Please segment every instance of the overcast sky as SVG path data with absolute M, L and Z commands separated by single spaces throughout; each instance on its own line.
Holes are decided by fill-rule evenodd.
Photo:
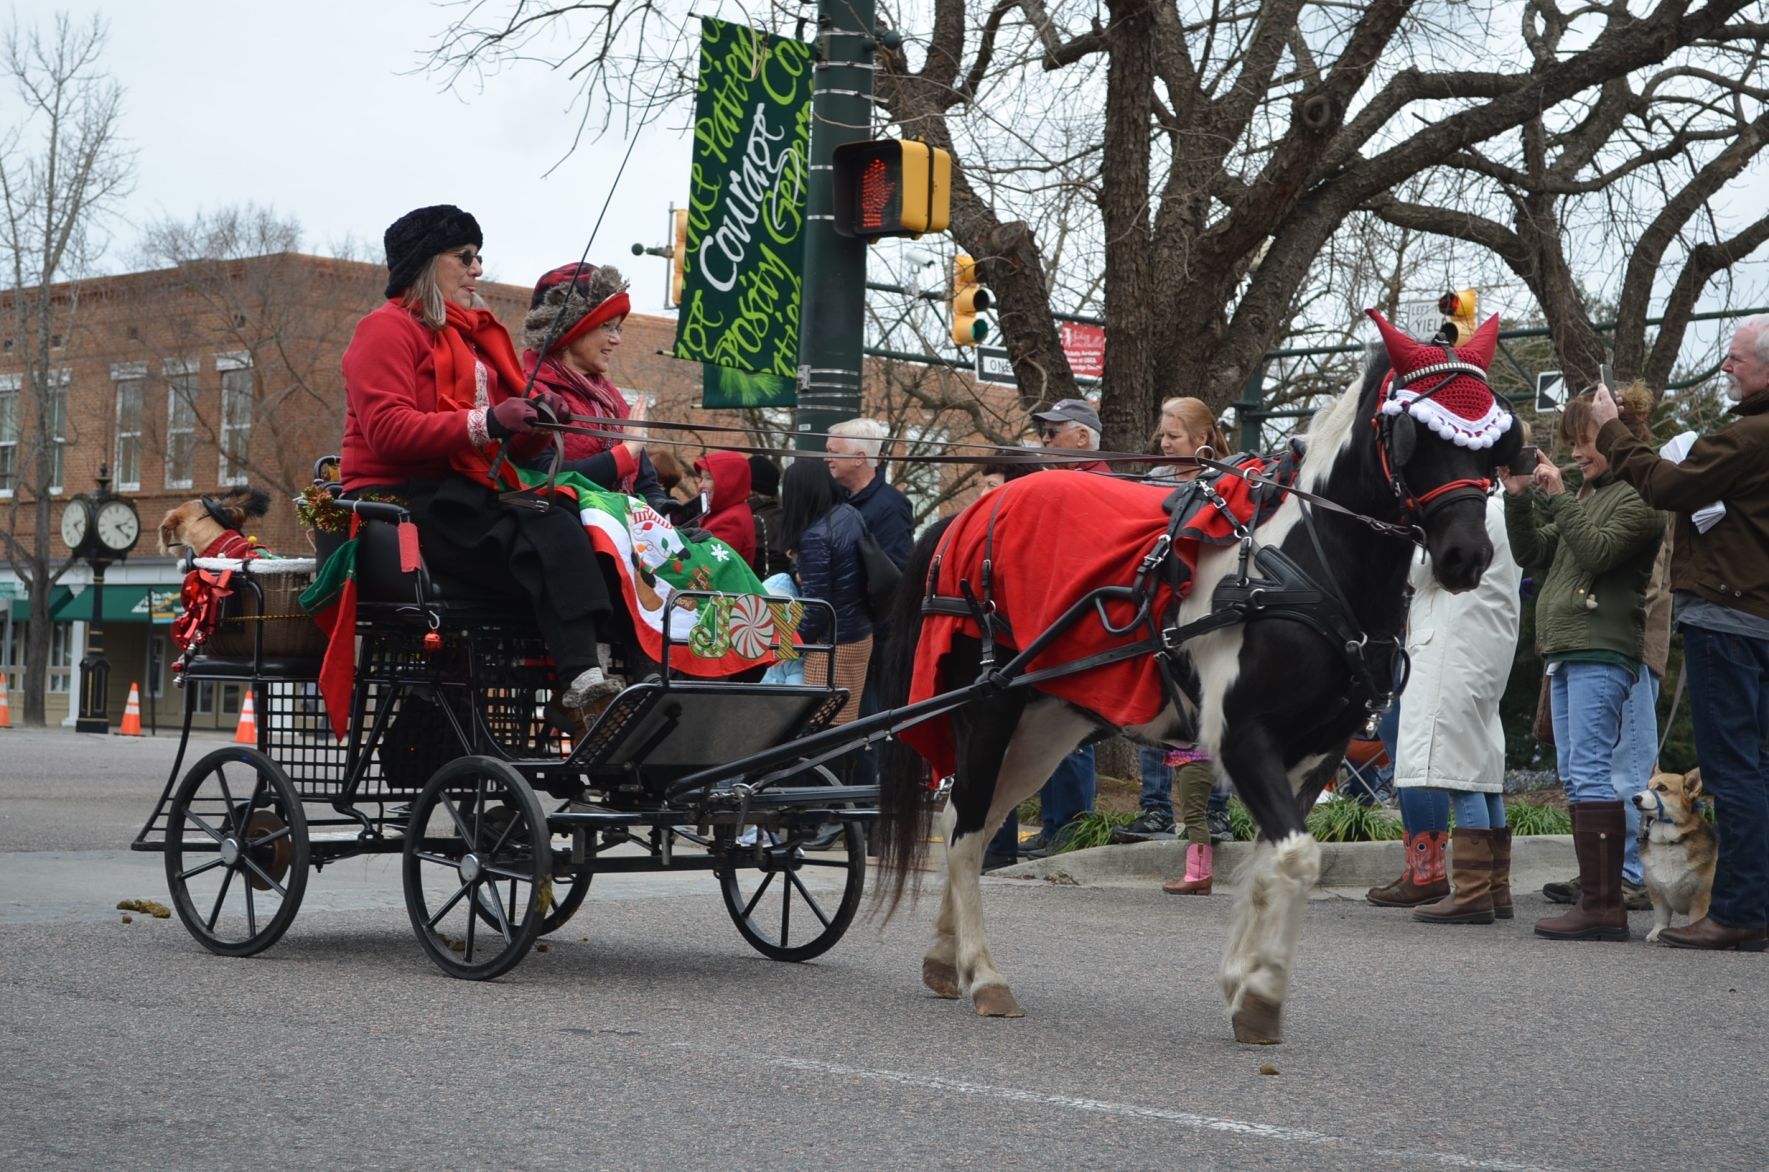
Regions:
M 439 78 L 412 72 L 452 11 L 425 0 L 304 0 L 299 4 L 206 0 L 26 0 L 12 9 L 15 18 L 47 31 L 56 10 L 87 20 L 95 11 L 109 24 L 108 69 L 125 89 L 124 133 L 138 152 L 136 185 L 105 265 L 112 272 L 129 268 L 138 224 L 232 204 L 265 203 L 302 223 L 309 251 L 326 252 L 332 243 L 351 235 L 379 260 L 386 224 L 416 206 L 452 202 L 474 214 L 482 226 L 490 278 L 528 286 L 548 268 L 579 258 L 607 194 L 626 143 L 612 139 L 581 149 L 547 179 L 541 177 L 571 143 L 573 83 L 532 66 L 487 79 L 483 92 L 442 93 Z M 668 205 L 687 189 L 689 139 L 659 126 L 643 134 L 589 256 L 592 261 L 617 264 L 633 279 L 635 308 L 654 313 L 662 304 L 667 262 L 629 255 L 632 242 L 664 243 Z

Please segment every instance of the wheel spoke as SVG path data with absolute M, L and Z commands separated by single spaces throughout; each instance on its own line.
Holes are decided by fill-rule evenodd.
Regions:
M 481 906 L 488 906 L 491 911 L 495 913 L 495 922 L 506 944 L 513 943 L 511 921 L 505 914 L 501 901 L 498 896 L 495 885 L 488 884 L 480 887 L 474 894 L 474 898 L 479 901 Z M 490 899 L 481 898 L 488 886 L 490 890 Z
M 743 918 L 748 918 L 766 891 L 774 876 L 775 872 L 768 872 L 743 910 Z
M 802 867 L 815 867 L 833 869 L 847 870 L 852 866 L 851 861 L 845 860 L 818 859 L 806 857 L 798 861 Z
M 190 810 L 186 806 L 185 815 L 186 819 L 194 823 L 207 834 L 218 843 L 223 842 L 225 836 L 218 832 L 212 827 L 200 816 Z
M 426 851 L 413 851 L 414 856 L 420 860 L 438 864 L 459 870 L 460 864 L 459 860 Z
M 787 877 L 788 882 L 799 891 L 812 912 L 813 912 L 826 930 L 830 925 L 830 919 L 823 912 L 820 906 L 810 892 L 800 880 L 797 875 L 789 872 Z
M 283 886 L 273 879 L 247 856 L 242 854 L 240 861 L 274 890 L 282 898 L 287 899 L 287 893 Z
M 206 926 L 208 931 L 213 933 L 215 924 L 218 918 L 228 890 L 235 872 L 232 868 L 228 868 Z
M 190 878 L 222 865 L 224 861 L 218 856 L 208 862 L 177 874 L 180 882 L 186 881 Z
M 789 946 L 789 926 L 791 895 L 792 889 L 790 883 L 792 877 L 790 872 L 786 872 L 787 879 L 783 882 L 782 893 L 782 904 L 780 938 L 780 944 L 783 948 Z
M 471 964 L 475 939 L 476 923 L 479 917 L 475 912 L 475 908 L 470 906 L 467 918 L 467 929 L 463 957 L 464 963 Z M 472 889 L 467 897 L 471 906 L 478 903 L 477 880 L 467 885 Z
M 254 890 L 250 882 L 242 880 L 246 898 L 248 925 L 248 937 L 253 937 L 257 935 L 256 927 Z
M 290 836 L 292 832 L 291 828 L 286 825 L 284 827 L 269 834 L 262 838 L 248 842 L 245 846 L 250 849 L 254 849 L 262 847 L 286 837 Z
M 485 853 L 489 855 L 495 855 L 504 844 L 520 820 L 518 817 L 512 817 L 505 827 L 503 831 L 492 845 Z
M 505 878 L 515 881 L 533 882 L 533 876 L 531 872 L 518 871 L 508 868 L 487 864 L 482 869 L 484 874 Z
M 219 762 L 215 766 L 215 775 L 222 791 L 230 825 L 232 824 L 236 816 L 236 804 L 232 798 L 225 774 L 225 765 Z M 243 819 L 242 826 L 237 833 L 243 833 Z
M 463 819 L 446 793 L 440 793 L 439 801 L 454 823 L 461 837 L 466 844 L 469 852 L 472 848 L 472 836 Z
M 426 927 L 433 931 L 437 923 L 455 906 L 471 887 L 471 883 L 463 883 L 459 888 L 426 923 Z

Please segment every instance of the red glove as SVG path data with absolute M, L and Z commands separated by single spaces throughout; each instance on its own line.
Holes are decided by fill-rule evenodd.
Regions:
M 511 398 L 499 403 L 488 411 L 486 417 L 486 431 L 492 438 L 504 439 L 516 434 L 531 432 L 538 415 L 537 407 L 532 400 Z
M 569 405 L 563 397 L 555 392 L 543 389 L 535 392 L 533 399 L 538 405 L 541 411 L 541 420 L 545 422 L 563 423 L 571 413 Z

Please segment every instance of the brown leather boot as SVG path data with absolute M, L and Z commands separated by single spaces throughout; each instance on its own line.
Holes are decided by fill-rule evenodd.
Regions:
M 1626 830 L 1623 803 L 1618 800 L 1572 804 L 1574 850 L 1579 861 L 1580 899 L 1565 915 L 1538 920 L 1534 929 L 1536 934 L 1550 939 L 1624 941 L 1629 939 L 1627 914 L 1622 901 L 1622 869 Z
M 1508 920 L 1515 917 L 1510 882 L 1510 875 L 1512 852 L 1512 833 L 1509 827 L 1492 830 L 1492 874 L 1491 895 L 1495 918 Z
M 1449 896 L 1449 885 L 1445 876 L 1443 855 L 1445 831 L 1426 831 L 1406 834 L 1405 844 L 1407 868 L 1399 878 L 1386 885 L 1369 889 L 1366 893 L 1367 901 L 1377 906 L 1390 907 L 1414 907 Z
M 1495 912 L 1491 896 L 1493 861 L 1492 830 L 1466 829 L 1457 827 L 1452 842 L 1452 893 L 1439 901 L 1414 908 L 1411 917 L 1418 922 L 1445 924 L 1489 924 L 1494 922 Z

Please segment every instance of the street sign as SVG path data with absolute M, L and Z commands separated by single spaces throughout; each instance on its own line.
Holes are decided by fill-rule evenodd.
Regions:
M 1568 393 L 1562 371 L 1545 371 L 1538 373 L 1536 381 L 1536 411 L 1541 412 L 1549 412 L 1561 409 L 1564 405 Z
M 978 381 L 1008 386 L 1017 386 L 1017 380 L 1006 348 L 980 345 L 976 348 L 976 377 Z
M 1397 324 L 1415 339 L 1427 343 L 1436 335 L 1444 320 L 1444 316 L 1439 307 L 1439 298 L 1434 296 L 1429 298 L 1414 298 L 1402 299 L 1398 304 Z

